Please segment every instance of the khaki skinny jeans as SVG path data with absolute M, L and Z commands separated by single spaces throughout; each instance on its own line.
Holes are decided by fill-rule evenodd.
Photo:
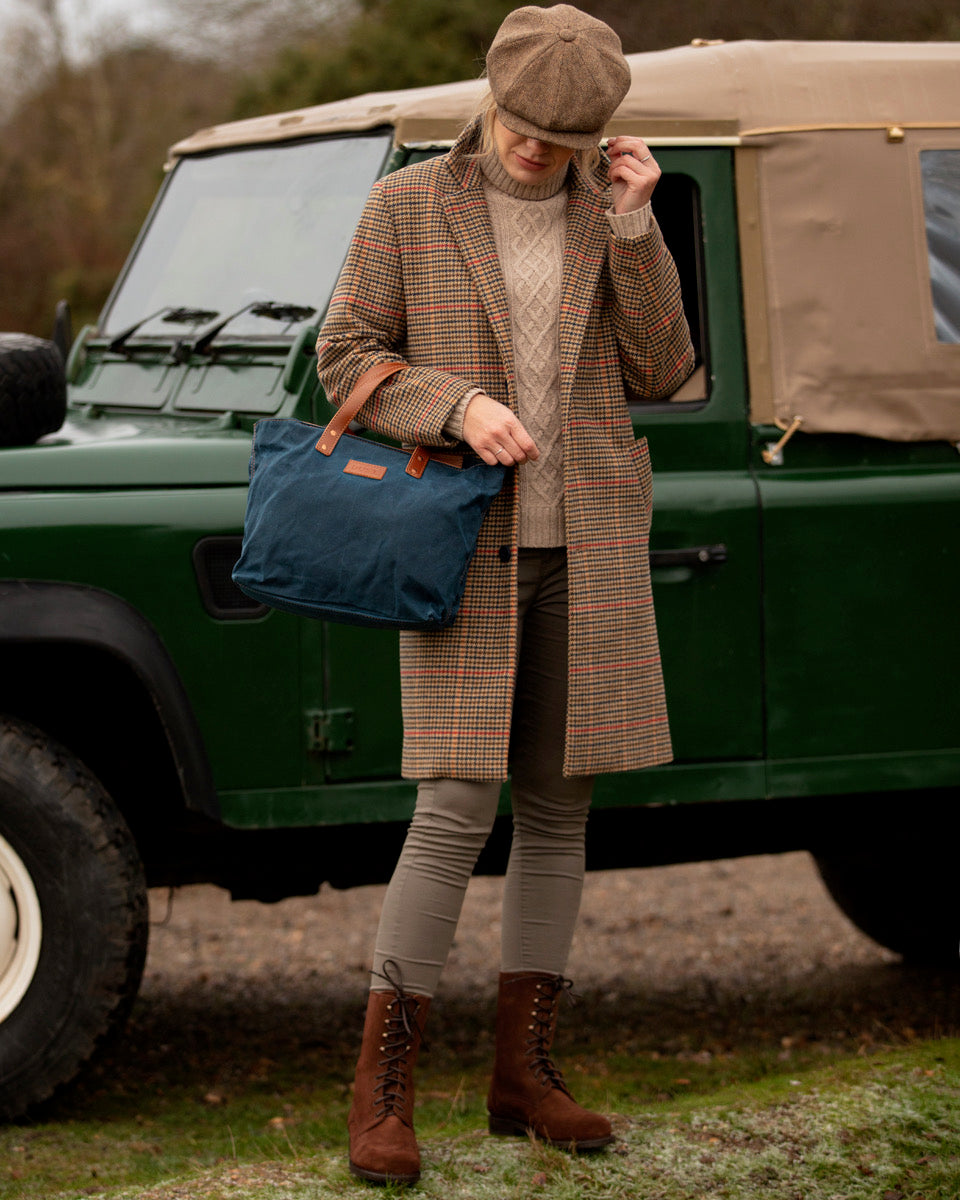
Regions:
M 520 549 L 518 565 L 519 659 L 512 721 L 510 757 L 513 839 L 504 888 L 501 941 L 501 970 L 561 973 L 565 968 L 581 898 L 584 870 L 584 837 L 593 784 L 592 777 L 562 777 L 567 697 L 567 584 L 566 551 Z M 390 990 L 380 973 L 390 959 L 400 966 L 404 988 L 416 994 L 433 996 L 454 937 L 468 881 L 495 819 L 501 783 L 439 779 L 420 781 L 415 810 L 395 872 L 386 893 L 378 930 L 371 981 L 372 990 Z

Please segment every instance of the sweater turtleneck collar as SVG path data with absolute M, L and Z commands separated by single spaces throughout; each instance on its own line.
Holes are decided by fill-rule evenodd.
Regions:
M 549 199 L 556 195 L 566 186 L 569 169 L 569 163 L 539 184 L 523 184 L 513 179 L 505 169 L 496 150 L 480 157 L 478 161 L 486 181 L 501 192 L 516 198 L 526 200 L 541 201 Z

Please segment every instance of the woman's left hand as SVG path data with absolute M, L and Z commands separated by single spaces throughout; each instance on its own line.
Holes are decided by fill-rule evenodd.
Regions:
M 613 208 L 615 213 L 623 214 L 640 209 L 649 201 L 662 173 L 651 152 L 641 138 L 622 136 L 609 139 L 608 152 L 611 162 L 609 176 L 612 186 Z

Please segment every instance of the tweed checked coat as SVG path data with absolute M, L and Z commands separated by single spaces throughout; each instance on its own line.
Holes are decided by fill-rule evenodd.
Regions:
M 614 238 L 604 212 L 610 206 L 605 157 L 592 178 L 571 161 L 560 314 L 560 363 L 564 481 L 569 581 L 569 685 L 564 775 L 584 775 L 630 769 L 670 760 L 671 753 L 648 566 L 652 487 L 646 440 L 634 440 L 623 381 L 640 398 L 667 394 L 682 382 L 694 364 L 676 269 L 657 226 L 640 238 Z M 510 315 L 478 163 L 471 155 L 477 127 L 471 125 L 448 154 L 403 169 L 378 181 L 367 202 L 318 341 L 319 377 L 333 402 L 345 398 L 361 373 L 376 362 L 403 360 L 411 365 L 388 380 L 360 410 L 360 423 L 406 443 L 449 447 L 456 444 L 443 428 L 457 402 L 476 387 L 517 411 Z M 452 626 L 437 632 L 401 633 L 400 665 L 404 728 L 403 774 L 410 778 L 505 779 L 508 773 L 510 724 L 517 652 L 517 496 L 512 477 L 515 467 L 484 521 L 459 615 Z

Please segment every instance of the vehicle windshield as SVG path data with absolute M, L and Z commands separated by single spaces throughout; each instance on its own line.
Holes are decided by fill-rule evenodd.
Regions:
M 256 147 L 180 159 L 101 321 L 100 334 L 116 337 L 136 325 L 132 339 L 189 337 L 197 324 L 171 322 L 171 313 L 209 310 L 224 316 L 241 311 L 222 333 L 222 339 L 292 335 L 308 318 L 293 319 L 281 326 L 256 314 L 254 304 L 273 301 L 324 312 L 370 187 L 381 172 L 391 146 L 389 133 Z

